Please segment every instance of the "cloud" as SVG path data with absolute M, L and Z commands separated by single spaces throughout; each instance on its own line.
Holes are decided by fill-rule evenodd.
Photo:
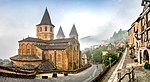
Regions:
M 73 23 L 75 23 L 80 38 L 87 36 L 93 36 L 93 44 L 97 42 L 97 43 L 102 39 L 106 39 L 112 36 L 113 32 L 119 30 L 120 28 L 125 29 L 129 29 L 132 22 L 134 22 L 140 13 L 142 9 L 140 5 L 142 1 L 138 0 L 113 0 L 118 2 L 116 2 L 107 4 L 103 6 L 98 4 L 92 4 L 94 3 L 93 1 L 91 5 L 89 2 L 87 6 L 85 1 L 80 8 L 80 3 L 76 9 L 76 5 L 72 2 L 74 8 L 70 5 L 64 3 L 62 7 L 60 3 L 56 5 L 53 1 L 52 5 L 47 8 L 53 10 L 50 10 L 50 15 L 55 26 L 55 35 L 56 35 L 60 25 L 61 25 L 63 29 L 66 36 L 69 37 L 69 34 L 72 27 Z M 1 5 L 0 10 L 1 10 L 0 17 L 0 23 L 1 27 L 0 32 L 0 51 L 1 55 L 0 56 L 3 58 L 7 58 L 13 55 L 17 55 L 18 43 L 17 41 L 28 36 L 28 35 L 33 36 L 35 37 L 36 33 L 36 26 L 40 21 L 44 11 L 43 8 L 45 8 L 45 5 L 41 7 L 41 4 L 36 3 L 36 7 L 35 4 L 34 4 L 29 3 L 24 5 L 23 4 L 20 0 L 19 4 L 13 1 L 13 5 L 9 5 L 5 3 L 5 4 Z M 82 46 L 85 43 L 81 43 Z M 18 8 L 18 4 L 19 6 L 21 8 Z M 71 4 L 71 1 L 68 3 Z M 88 46 L 87 44 L 84 45 Z M 100 1 L 102 0 L 97 0 Z M 59 8 L 61 9 L 56 9 Z
M 112 20 L 111 18 L 108 22 L 107 20 L 107 23 L 101 26 L 95 27 L 97 28 L 93 31 L 97 34 L 94 34 L 96 35 L 89 37 L 94 40 L 90 40 L 83 42 L 85 41 L 81 41 L 81 49 L 84 49 L 84 47 L 89 47 L 93 45 L 99 44 L 101 40 L 105 40 L 109 38 L 110 37 L 112 37 L 114 32 L 119 30 L 120 28 L 126 30 L 128 30 L 130 27 L 132 23 L 133 22 L 134 22 L 142 10 L 141 6 L 140 5 L 140 1 L 136 0 L 121 0 L 114 10 L 113 12 L 115 13 L 112 18 Z M 119 1 L 117 0 L 116 0 L 114 1 Z M 111 14 L 110 12 L 109 14 Z

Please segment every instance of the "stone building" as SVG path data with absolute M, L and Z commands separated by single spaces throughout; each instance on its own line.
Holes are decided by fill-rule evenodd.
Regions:
M 132 45 L 132 48 L 130 52 L 132 52 L 134 56 L 136 56 L 138 58 L 138 62 L 141 64 L 144 64 L 146 62 L 150 63 L 150 54 L 149 56 L 150 52 L 150 1 L 148 0 L 142 0 L 142 4 L 141 5 L 143 6 L 143 10 L 139 16 L 131 26 L 131 27 L 128 31 L 128 43 L 130 47 L 131 48 Z
M 82 58 L 82 64 L 83 66 L 87 64 L 88 64 L 88 62 L 87 55 L 85 54 L 83 54 L 81 60 Z
M 22 40 L 18 41 L 19 43 L 18 55 L 11 57 L 10 58 L 12 62 L 13 63 L 18 66 L 23 68 L 27 66 L 31 66 L 34 68 L 42 68 L 41 66 L 43 65 L 51 67 L 55 67 L 58 69 L 68 70 L 72 70 L 79 69 L 81 64 L 80 65 L 81 60 L 80 53 L 80 44 L 78 40 L 78 33 L 77 33 L 75 25 L 74 24 L 69 35 L 71 36 L 69 38 L 65 38 L 65 36 L 64 34 L 61 25 L 60 27 L 56 37 L 58 38 L 56 39 L 54 39 L 54 28 L 55 26 L 53 25 L 51 20 L 47 8 L 40 23 L 41 24 L 36 25 L 36 32 L 37 38 L 29 37 L 26 38 Z

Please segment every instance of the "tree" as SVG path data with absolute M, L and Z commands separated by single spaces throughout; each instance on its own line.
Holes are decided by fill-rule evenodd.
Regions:
M 109 65 L 109 58 L 111 58 L 111 62 L 115 61 L 117 58 L 117 54 L 113 52 L 109 52 L 105 55 L 104 56 L 104 63 L 106 66 Z
M 91 54 L 91 51 L 89 50 L 85 52 L 84 51 L 84 55 L 85 53 L 89 61 L 92 57 Z
M 93 60 L 96 62 L 102 63 L 102 51 L 101 50 L 97 48 L 98 49 L 93 50 Z
M 122 53 L 125 49 L 122 47 L 120 47 L 116 49 L 117 54 L 118 53 Z

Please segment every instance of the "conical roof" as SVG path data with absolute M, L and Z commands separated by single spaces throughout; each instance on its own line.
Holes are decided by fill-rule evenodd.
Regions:
M 54 26 L 51 21 L 47 8 L 46 8 L 45 12 L 41 21 L 40 25 L 50 25 Z
M 64 38 L 65 36 L 61 26 L 60 27 L 56 37 L 59 38 L 60 37 Z
M 72 36 L 78 36 L 78 34 L 74 23 L 73 26 L 69 35 Z

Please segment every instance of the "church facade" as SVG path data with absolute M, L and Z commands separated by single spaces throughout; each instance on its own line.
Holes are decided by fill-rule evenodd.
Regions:
M 15 64 L 15 65 L 23 68 L 24 67 L 29 66 L 35 68 L 37 68 L 42 65 L 46 62 L 51 65 L 57 68 L 58 69 L 68 70 L 72 70 L 79 69 L 81 65 L 81 59 L 80 44 L 78 40 L 78 34 L 75 25 L 73 25 L 71 31 L 69 35 L 70 36 L 69 38 L 65 38 L 65 36 L 61 26 L 60 27 L 55 40 L 54 37 L 54 27 L 56 27 L 52 24 L 47 8 L 40 23 L 41 24 L 36 25 L 36 32 L 37 38 L 29 37 L 26 38 L 19 41 L 18 40 L 19 44 L 18 55 L 11 57 L 10 58 L 13 64 Z M 47 64 L 46 65 L 47 67 Z

